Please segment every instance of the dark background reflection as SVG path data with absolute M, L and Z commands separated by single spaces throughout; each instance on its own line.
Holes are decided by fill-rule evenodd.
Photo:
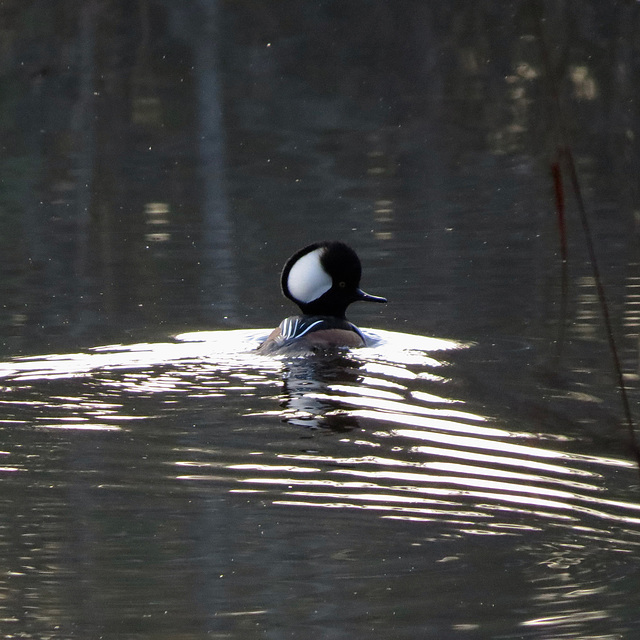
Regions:
M 559 243 L 549 173 L 565 128 L 574 152 L 606 279 L 621 327 L 625 296 L 638 273 L 634 212 L 637 207 L 638 3 L 562 2 L 258 2 L 87 2 L 4 2 L 2 10 L 0 77 L 1 198 L 0 319 L 5 354 L 66 348 L 199 327 L 270 326 L 283 315 L 276 274 L 288 255 L 302 244 L 325 237 L 346 239 L 357 247 L 365 264 L 365 285 L 382 288 L 392 301 L 386 310 L 357 308 L 360 323 L 473 339 L 488 334 L 539 335 L 558 322 Z M 591 283 L 579 223 L 569 210 L 572 277 L 570 318 L 584 332 L 597 332 L 597 309 L 588 309 Z M 552 79 L 560 87 L 561 115 L 554 109 Z

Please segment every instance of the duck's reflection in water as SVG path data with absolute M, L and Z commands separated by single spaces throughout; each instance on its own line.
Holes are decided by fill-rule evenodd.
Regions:
M 533 424 L 514 424 L 488 418 L 483 408 L 455 396 L 455 360 L 441 357 L 443 348 L 429 344 L 423 349 L 393 348 L 392 335 L 377 348 L 318 354 L 284 360 L 281 420 L 308 429 L 305 435 L 313 439 L 314 430 L 340 434 L 338 438 L 318 437 L 317 448 L 276 453 L 277 463 L 273 466 L 264 458 L 259 465 L 234 465 L 233 470 L 247 473 L 240 483 L 271 489 L 273 504 L 317 508 L 363 509 L 379 512 L 380 517 L 434 522 L 456 529 L 457 534 L 516 535 L 523 531 L 540 531 L 550 526 L 575 531 L 579 528 L 598 540 L 612 539 L 611 524 L 616 522 L 624 530 L 617 533 L 633 548 L 640 542 L 635 535 L 629 540 L 627 526 L 640 523 L 640 506 L 634 501 L 611 495 L 601 480 L 613 470 L 632 472 L 632 463 L 605 456 L 584 455 L 573 450 L 571 438 L 554 438 Z M 282 475 L 285 460 L 288 473 Z
M 363 375 L 362 368 L 363 362 L 350 357 L 349 352 L 336 350 L 288 360 L 283 376 L 283 416 L 289 423 L 313 429 L 325 428 L 341 432 L 347 431 L 359 426 L 358 419 L 348 411 L 336 407 L 334 401 L 326 399 L 334 385 L 356 385 L 362 382 Z

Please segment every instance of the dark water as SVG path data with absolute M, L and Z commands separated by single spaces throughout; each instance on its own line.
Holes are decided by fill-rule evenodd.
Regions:
M 264 331 L 226 331 L 185 334 L 171 342 L 100 348 L 84 353 L 22 359 L 3 365 L 6 446 L 3 512 L 9 517 L 2 541 L 8 563 L 2 624 L 32 637 L 106 637 L 295 636 L 307 633 L 321 637 L 378 634 L 391 637 L 582 637 L 636 630 L 640 509 L 636 470 L 631 462 L 572 435 L 571 413 L 546 416 L 541 406 L 512 410 L 512 421 L 481 414 L 479 404 L 461 399 L 464 362 L 475 347 L 405 334 L 379 332 L 380 346 L 350 353 L 281 360 L 252 353 Z
M 640 477 L 628 445 L 621 402 L 592 266 L 569 173 L 575 163 L 633 416 L 638 416 L 638 160 L 640 7 L 637 3 L 349 2 L 88 2 L 4 2 L 0 43 L 0 462 L 1 636 L 9 638 L 392 638 L 627 639 L 640 632 Z M 277 290 L 279 269 L 294 250 L 322 238 L 341 238 L 356 247 L 364 265 L 363 288 L 389 298 L 388 305 L 354 306 L 349 317 L 378 342 L 374 348 L 288 359 L 259 356 L 252 349 L 290 311 Z M 562 278 L 558 213 L 550 171 L 559 168 L 566 207 L 567 279 Z

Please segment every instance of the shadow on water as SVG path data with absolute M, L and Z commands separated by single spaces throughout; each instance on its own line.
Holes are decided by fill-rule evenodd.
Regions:
M 62 491 L 70 503 L 80 548 L 99 541 L 136 561 L 140 552 L 92 523 L 96 502 L 135 520 L 139 504 L 161 502 L 171 525 L 187 531 L 192 544 L 187 565 L 208 584 L 200 596 L 210 603 L 230 597 L 211 585 L 211 553 L 224 548 L 226 558 L 240 552 L 236 541 L 220 530 L 231 517 L 227 508 L 259 509 L 260 527 L 277 527 L 279 540 L 310 551 L 309 526 L 340 530 L 349 523 L 349 549 L 377 522 L 391 537 L 409 535 L 394 528 L 394 522 L 413 523 L 410 562 L 425 562 L 423 544 L 443 544 L 430 566 L 449 593 L 457 590 L 461 603 L 481 589 L 486 562 L 514 564 L 530 586 L 515 585 L 514 612 L 501 614 L 501 632 L 518 627 L 519 637 L 546 637 L 550 631 L 577 634 L 583 629 L 615 624 L 618 594 L 636 574 L 609 583 L 611 569 L 640 548 L 640 504 L 636 496 L 637 473 L 632 462 L 612 456 L 584 453 L 575 437 L 539 431 L 533 420 L 514 427 L 465 399 L 456 359 L 476 346 L 386 331 L 364 331 L 378 343 L 372 348 L 293 358 L 264 357 L 253 352 L 266 330 L 187 333 L 170 342 L 100 347 L 82 353 L 13 359 L 0 365 L 3 442 L 1 471 L 9 499 L 14 492 L 27 496 L 24 513 L 13 513 L 23 521 L 64 518 L 50 492 Z M 459 612 L 462 628 L 487 632 L 482 607 Z M 311 562 L 320 566 L 335 553 L 365 553 L 332 548 L 331 538 L 324 539 Z M 0 543 L 10 559 L 25 558 L 25 550 L 9 536 Z M 421 607 L 406 594 L 399 593 L 384 606 Z M 158 531 L 136 532 L 137 543 L 158 545 Z M 101 583 L 92 559 L 80 571 L 85 580 Z M 179 607 L 180 598 L 166 584 L 165 607 Z M 64 552 L 50 550 L 46 564 L 65 565 Z M 486 598 L 504 599 L 504 586 L 487 586 Z M 386 578 L 394 584 L 410 570 L 395 568 Z M 353 566 L 344 564 L 342 580 L 354 581 Z M 590 557 L 606 553 L 608 570 Z M 44 571 L 36 557 L 27 559 L 34 572 Z M 131 523 L 125 523 L 122 535 L 131 536 Z M 229 612 L 242 610 L 242 596 Z M 428 578 L 417 572 L 415 587 Z M 236 577 L 245 590 L 252 583 Z M 382 544 L 383 535 L 366 544 Z

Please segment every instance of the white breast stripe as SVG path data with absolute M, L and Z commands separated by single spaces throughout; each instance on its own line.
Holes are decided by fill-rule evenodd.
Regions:
M 282 341 L 290 339 L 291 336 L 294 335 L 297 327 L 298 322 L 297 318 L 292 321 L 290 318 L 285 318 L 281 324 L 281 337 Z
M 311 331 L 314 327 L 322 323 L 324 321 L 320 320 L 317 320 L 301 331 L 296 337 L 300 337 Z
M 280 325 L 280 340 L 285 341 L 303 336 L 309 332 L 315 327 L 323 322 L 323 320 L 316 320 L 307 326 L 306 322 L 302 321 L 298 318 L 285 318 Z

